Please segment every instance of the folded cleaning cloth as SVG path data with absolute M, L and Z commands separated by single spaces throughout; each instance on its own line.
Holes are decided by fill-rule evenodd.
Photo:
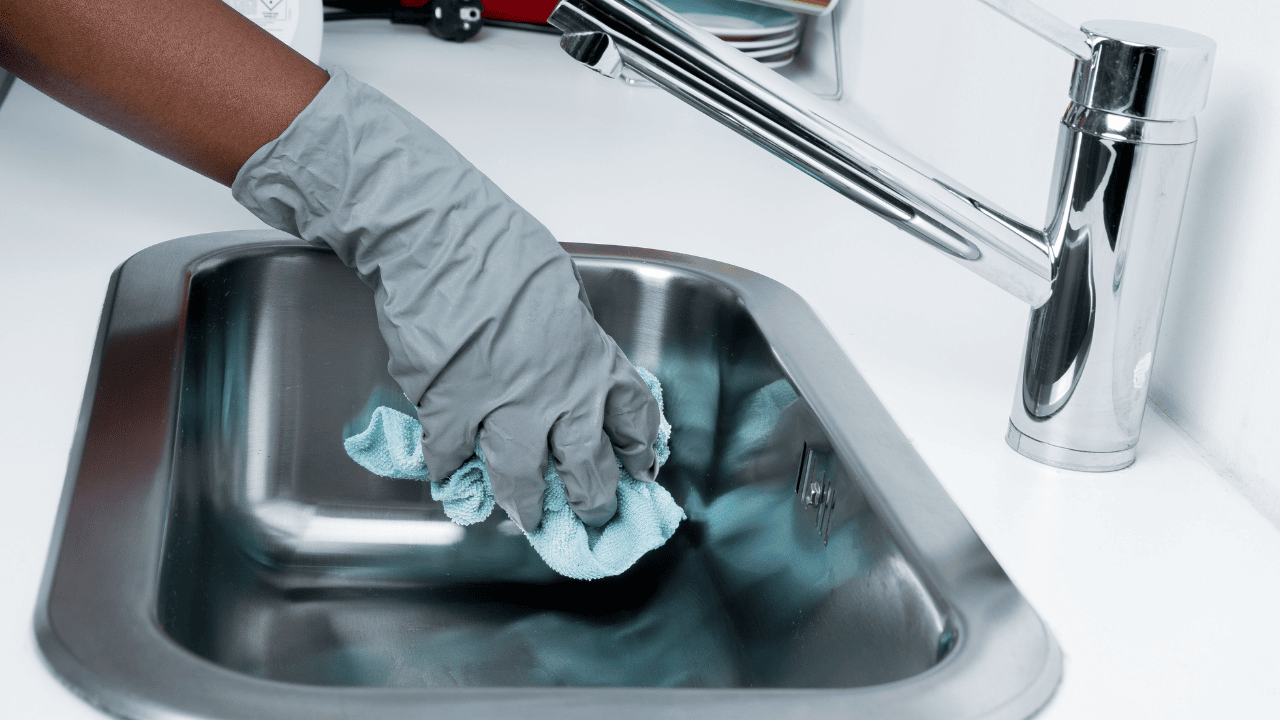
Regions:
M 549 456 L 544 477 L 547 488 L 544 494 L 542 521 L 536 530 L 524 534 L 545 562 L 558 573 L 571 578 L 589 580 L 621 574 L 645 553 L 666 543 L 686 515 L 667 490 L 657 483 L 637 482 L 619 461 L 618 506 L 615 516 L 601 528 L 586 526 L 569 507 L 564 484 Z M 422 428 L 415 418 L 385 406 L 375 409 L 367 429 L 344 440 L 345 451 L 354 461 L 378 476 L 429 481 L 420 443 Z M 463 527 L 487 519 L 494 507 L 494 498 L 483 455 L 477 440 L 474 456 L 442 482 L 431 482 L 431 497 L 443 503 L 446 515 Z M 660 466 L 668 460 L 671 427 L 664 414 L 661 387 L 656 377 L 637 365 L 638 372 L 658 402 L 661 418 L 654 449 Z

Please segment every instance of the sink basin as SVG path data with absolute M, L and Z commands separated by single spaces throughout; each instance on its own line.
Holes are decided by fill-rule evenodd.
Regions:
M 36 619 L 37 640 L 53 672 L 82 697 L 111 714 L 127 717 L 299 718 L 524 717 L 748 717 L 1025 718 L 1046 703 L 1061 675 L 1061 654 L 1052 636 L 1000 568 L 816 316 L 796 294 L 765 277 L 714 261 L 654 251 L 602 246 L 571 246 L 599 321 L 632 359 L 660 377 L 673 430 L 671 459 L 658 478 L 690 516 L 669 542 L 619 577 L 582 583 L 551 572 L 502 511 L 467 529 L 451 524 L 420 482 L 375 477 L 346 458 L 341 442 L 378 404 L 412 409 L 389 376 L 369 290 L 332 255 L 275 232 L 234 232 L 179 239 L 150 248 L 120 266 L 110 285 Z

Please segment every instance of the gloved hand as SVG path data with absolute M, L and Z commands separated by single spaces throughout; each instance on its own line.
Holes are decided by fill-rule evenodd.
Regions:
M 572 509 L 586 524 L 601 526 L 616 512 L 617 456 L 636 479 L 652 482 L 658 469 L 652 445 L 660 422 L 657 403 L 629 361 L 595 321 L 571 259 L 544 227 L 509 198 L 432 130 L 384 95 L 334 67 L 329 82 L 278 138 L 262 147 L 242 166 L 232 187 L 233 197 L 265 222 L 314 244 L 329 246 L 374 289 L 380 329 L 390 351 L 389 371 L 418 409 L 424 455 L 432 480 L 443 480 L 472 455 L 477 436 L 487 461 L 496 500 L 525 531 L 537 528 L 542 515 L 543 475 L 549 451 L 565 484 Z

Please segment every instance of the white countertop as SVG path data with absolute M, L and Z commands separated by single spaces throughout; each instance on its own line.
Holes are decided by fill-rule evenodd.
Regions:
M 431 125 L 565 241 L 645 246 L 713 258 L 763 273 L 794 288 L 815 308 L 1015 583 L 1057 636 L 1067 657 L 1063 683 L 1041 718 L 1264 718 L 1280 714 L 1280 629 L 1270 618 L 1280 600 L 1280 534 L 1204 461 L 1197 447 L 1153 407 L 1148 412 L 1136 465 L 1121 472 L 1095 475 L 1050 469 L 1014 454 L 1003 441 L 1026 320 L 1026 306 L 657 89 L 632 87 L 588 73 L 562 54 L 552 36 L 498 29 L 464 46 L 440 42 L 417 29 L 355 21 L 327 30 L 322 63 L 339 65 L 394 98 Z M 44 668 L 34 642 L 31 622 L 108 277 L 117 265 L 142 247 L 189 234 L 262 226 L 220 186 L 142 149 L 18 83 L 0 110 L 0 330 L 5 350 L 0 356 L 0 448 L 7 459 L 0 532 L 7 564 L 0 600 L 0 716 L 57 720 L 103 717 L 61 686 Z

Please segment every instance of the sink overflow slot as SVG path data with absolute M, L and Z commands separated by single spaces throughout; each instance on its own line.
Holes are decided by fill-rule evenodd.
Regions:
M 806 442 L 803 447 L 801 464 L 797 475 L 796 492 L 806 508 L 816 508 L 815 525 L 826 547 L 829 537 L 829 528 L 835 504 L 835 488 L 832 480 L 828 478 L 829 454 L 819 452 L 810 447 Z

